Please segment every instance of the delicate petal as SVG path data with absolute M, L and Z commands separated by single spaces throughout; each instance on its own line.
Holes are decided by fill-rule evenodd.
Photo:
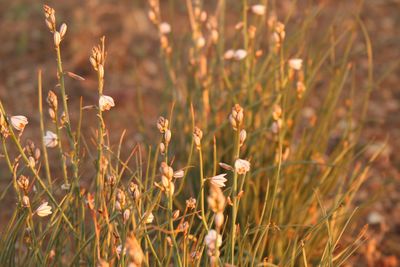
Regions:
M 210 183 L 218 187 L 225 187 L 225 182 L 228 180 L 224 177 L 228 174 L 222 174 L 209 178 L 210 179 Z
M 257 5 L 253 5 L 251 8 L 251 11 L 255 14 L 260 16 L 264 15 L 266 11 L 266 7 L 264 5 L 258 4 Z
M 44 137 L 44 143 L 46 147 L 53 148 L 57 146 L 58 144 L 58 138 L 56 134 L 50 131 L 46 131 L 46 135 Z
M 37 208 L 36 213 L 37 215 L 41 217 L 45 217 L 51 214 L 52 214 L 51 208 L 52 210 L 51 206 L 48 205 L 48 202 L 45 202 L 43 203 Z
M 13 116 L 10 118 L 12 126 L 17 130 L 19 131 L 23 131 L 25 127 L 28 123 L 28 119 L 24 116 L 20 115 L 16 116 Z

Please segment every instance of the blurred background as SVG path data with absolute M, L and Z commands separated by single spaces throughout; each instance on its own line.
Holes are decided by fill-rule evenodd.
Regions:
M 115 132 L 110 135 L 111 142 L 118 140 L 123 130 L 127 130 L 126 146 L 132 146 L 137 142 L 149 140 L 157 134 L 155 123 L 159 115 L 167 113 L 171 102 L 161 101 L 161 96 L 165 96 L 166 84 L 163 62 L 160 58 L 159 39 L 158 32 L 147 17 L 148 7 L 146 1 L 133 0 L 129 1 L 71 0 L 45 2 L 56 10 L 59 23 L 64 22 L 68 25 L 67 37 L 63 44 L 64 69 L 84 77 L 86 81 L 67 80 L 67 89 L 72 109 L 78 110 L 80 97 L 83 97 L 83 105 L 94 105 L 97 101 L 97 88 L 96 75 L 89 62 L 90 51 L 102 35 L 106 35 L 107 56 L 105 92 L 116 100 L 116 112 L 107 113 L 108 126 Z M 296 4 L 299 9 L 294 11 L 304 14 L 302 8 L 322 7 L 313 38 L 318 38 L 318 29 L 339 14 L 341 20 L 352 19 L 352 11 L 362 6 L 361 16 L 372 39 L 375 83 L 368 111 L 368 116 L 362 136 L 365 143 L 371 142 L 365 157 L 370 156 L 386 142 L 385 148 L 374 164 L 369 177 L 357 199 L 359 205 L 367 205 L 359 219 L 359 225 L 370 224 L 368 242 L 362 247 L 353 260 L 354 264 L 360 262 L 367 262 L 376 266 L 397 266 L 400 262 L 400 190 L 399 175 L 400 157 L 396 152 L 400 147 L 400 102 L 400 14 L 400 0 L 365 0 L 363 4 L 359 1 L 338 0 L 324 1 L 299 0 Z M 2 0 L 0 4 L 0 97 L 9 113 L 17 115 L 22 114 L 29 117 L 29 126 L 26 135 L 33 140 L 39 140 L 34 131 L 40 125 L 37 110 L 37 71 L 42 68 L 44 92 L 54 88 L 56 81 L 56 66 L 52 37 L 45 25 L 41 1 L 17 0 L 12 1 Z M 180 0 L 166 0 L 161 2 L 164 20 L 171 24 L 173 37 L 177 46 L 190 37 L 187 13 Z M 240 13 L 240 5 L 228 4 L 227 35 L 234 34 L 235 19 Z M 294 1 L 277 1 L 277 15 L 293 12 Z M 366 80 L 367 63 L 364 55 L 358 59 L 355 55 L 354 61 L 362 70 L 357 79 Z M 1 175 L 4 165 L 0 165 L 0 188 L 7 186 L 9 177 Z M 2 200 L 12 204 L 14 200 L 11 191 Z M 1 218 L 6 220 L 9 213 L 2 209 Z M 90 121 L 84 127 L 89 134 L 92 128 Z M 84 116 L 95 116 L 94 111 L 88 111 Z M 364 49 L 365 44 L 359 41 L 360 51 Z M 79 113 L 72 111 L 73 121 Z

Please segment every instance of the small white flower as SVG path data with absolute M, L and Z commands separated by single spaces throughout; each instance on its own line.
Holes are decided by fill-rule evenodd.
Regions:
M 214 250 L 222 245 L 222 236 L 219 234 L 213 229 L 211 229 L 205 237 L 205 242 L 209 250 Z
M 229 60 L 233 58 L 235 54 L 235 50 L 231 49 L 227 50 L 224 54 L 224 59 Z
M 145 224 L 149 224 L 153 222 L 154 218 L 154 217 L 153 213 L 150 213 L 147 217 L 145 222 L 147 223 Z
M 255 14 L 260 16 L 264 15 L 266 11 L 266 7 L 264 5 L 258 4 L 257 5 L 253 5 L 251 8 L 251 11 Z
M 161 22 L 163 23 L 160 23 L 159 27 L 160 33 L 166 35 L 164 34 L 169 34 L 171 32 L 171 28 L 170 24 L 166 22 Z
M 214 176 L 210 178 L 208 179 L 210 179 L 210 183 L 218 187 L 225 187 L 225 182 L 228 180 L 225 178 L 226 174 L 220 174 L 215 176 Z
M 246 174 L 250 169 L 250 162 L 242 159 L 237 159 L 235 162 L 234 167 L 235 165 L 235 171 L 239 174 Z
M 25 127 L 28 123 L 28 119 L 24 116 L 20 115 L 16 116 L 13 116 L 10 118 L 12 126 L 17 130 L 19 131 L 23 131 Z
M 101 95 L 99 99 L 99 106 L 101 111 L 110 110 L 113 106 L 114 108 L 115 104 L 113 98 L 109 96 L 103 95 Z
M 46 147 L 53 148 L 57 146 L 58 144 L 58 138 L 56 134 L 50 131 L 46 131 L 46 135 L 44 137 L 44 143 Z
M 52 207 L 48 205 L 48 202 L 45 202 L 43 203 L 39 206 L 35 212 L 38 216 L 43 217 L 45 217 L 51 214 L 52 214 L 51 208 Z
M 299 58 L 293 58 L 295 59 L 290 59 L 289 62 L 289 67 L 293 69 L 298 71 L 301 70 L 302 66 L 303 60 Z
M 247 51 L 243 49 L 239 49 L 235 51 L 234 55 L 234 59 L 238 61 L 243 60 L 247 55 Z

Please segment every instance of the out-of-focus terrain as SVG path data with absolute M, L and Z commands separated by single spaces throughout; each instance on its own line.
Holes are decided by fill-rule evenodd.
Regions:
M 159 54 L 157 33 L 148 19 L 145 1 L 82 1 L 73 0 L 51 2 L 62 22 L 66 22 L 68 26 L 67 38 L 63 45 L 63 56 L 65 69 L 85 77 L 83 82 L 68 80 L 67 88 L 72 108 L 77 110 L 81 95 L 84 100 L 84 105 L 96 104 L 97 99 L 95 74 L 92 70 L 88 60 L 88 56 L 92 47 L 102 35 L 106 35 L 108 50 L 105 91 L 116 100 L 118 112 L 107 114 L 110 128 L 114 130 L 110 137 L 117 140 L 123 129 L 127 129 L 127 145 L 143 140 L 154 132 L 154 123 L 160 112 L 160 99 L 165 83 Z M 400 164 L 400 156 L 396 153 L 400 146 L 400 92 L 399 88 L 400 78 L 400 0 L 366 0 L 361 15 L 373 43 L 375 87 L 372 95 L 362 139 L 365 144 L 370 143 L 365 156 L 371 155 L 386 142 L 386 147 L 375 162 L 367 180 L 357 200 L 363 209 L 357 215 L 358 225 L 369 224 L 369 240 L 359 251 L 351 264 L 355 266 L 398 266 L 400 262 L 400 179 L 398 171 Z M 54 52 L 52 48 L 52 38 L 44 23 L 41 3 L 27 0 L 0 1 L 0 96 L 10 113 L 28 115 L 30 120 L 29 128 L 38 128 L 39 120 L 37 109 L 37 71 L 40 67 L 43 71 L 44 90 L 53 89 L 56 80 Z M 171 25 L 175 35 L 185 32 L 187 25 L 187 18 L 185 10 L 173 1 L 165 1 L 163 16 Z M 321 18 L 328 17 L 339 9 L 349 16 L 356 5 L 355 1 L 315 1 L 315 4 L 324 5 Z M 4 166 L 0 164 L 0 187 L 4 188 L 9 182 L 9 177 L 1 175 Z M 355 62 L 362 68 L 367 66 L 365 55 L 359 59 L 355 58 Z M 14 201 L 11 189 L 3 200 L 13 206 Z M 284 15 L 290 1 L 280 1 L 279 8 Z M 28 129 L 27 136 L 36 140 L 41 138 Z M 9 215 L 8 211 L 1 211 L 1 219 L 6 220 Z M 90 135 L 91 125 L 85 125 L 86 129 Z M 84 116 L 95 116 L 88 111 Z M 366 45 L 360 41 L 359 46 Z

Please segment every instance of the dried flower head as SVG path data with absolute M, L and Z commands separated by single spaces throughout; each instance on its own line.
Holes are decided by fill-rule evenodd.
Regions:
M 57 96 L 54 92 L 50 90 L 48 93 L 47 100 L 47 102 L 52 109 L 57 110 L 58 106 L 58 100 Z
M 53 148 L 57 146 L 58 144 L 58 138 L 56 134 L 50 131 L 46 131 L 46 135 L 45 135 L 43 140 L 46 147 Z
M 237 159 L 235 162 L 235 171 L 239 174 L 246 174 L 250 169 L 250 162 L 246 160 L 241 159 Z
M 113 98 L 111 96 L 101 95 L 99 99 L 99 107 L 101 111 L 103 111 L 110 110 L 113 106 L 114 108 L 115 104 Z
M 13 116 L 10 118 L 11 124 L 15 129 L 22 132 L 27 124 L 28 124 L 28 120 L 25 116 L 19 115 L 15 116 Z
M 196 199 L 192 197 L 186 200 L 186 207 L 189 209 L 195 209 L 196 205 Z
M 52 210 L 51 206 L 48 205 L 48 202 L 45 202 L 43 203 L 39 206 L 35 212 L 38 216 L 43 217 L 45 217 L 51 214 L 52 214 L 51 208 Z
M 27 191 L 29 187 L 29 178 L 25 177 L 27 176 L 21 175 L 20 175 L 17 180 L 17 183 L 20 188 L 24 191 L 27 192 Z
M 229 120 L 234 130 L 237 130 L 242 125 L 244 116 L 244 112 L 242 107 L 239 104 L 235 104 L 233 108 L 229 117 Z
M 51 32 L 54 32 L 56 29 L 55 11 L 54 9 L 47 5 L 45 5 L 44 4 L 43 9 L 45 16 L 45 21 L 47 26 Z

